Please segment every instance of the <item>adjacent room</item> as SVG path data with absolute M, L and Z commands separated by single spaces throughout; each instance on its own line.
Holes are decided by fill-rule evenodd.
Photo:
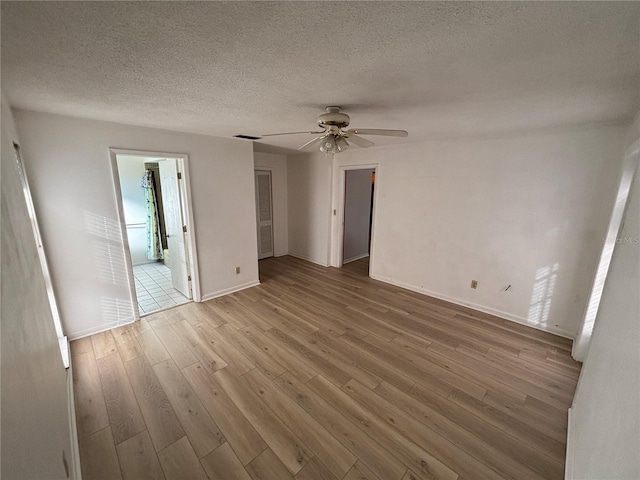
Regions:
M 181 159 L 169 158 L 156 158 L 137 155 L 115 155 L 119 186 L 116 191 L 121 201 L 120 218 L 124 218 L 130 262 L 134 277 L 136 302 L 139 314 L 151 313 L 159 310 L 188 302 L 191 298 L 190 269 L 185 239 L 179 233 L 186 225 L 186 218 L 183 214 L 186 209 L 186 195 L 181 195 L 180 182 L 183 168 Z
M 1 8 L 2 169 L 1 476 L 7 479 L 219 479 L 223 480 L 634 479 L 640 478 L 640 129 L 640 2 L 38 2 L 2 1 Z

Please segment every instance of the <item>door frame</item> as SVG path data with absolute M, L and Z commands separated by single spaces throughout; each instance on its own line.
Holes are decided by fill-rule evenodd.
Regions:
M 193 226 L 193 214 L 189 167 L 189 159 L 187 154 L 153 151 L 136 150 L 110 147 L 109 151 L 118 217 L 125 253 L 125 261 L 135 320 L 140 320 L 130 248 L 126 226 L 120 181 L 118 172 L 117 155 L 126 155 L 143 157 L 176 158 L 178 166 L 178 170 L 183 176 L 183 186 L 180 190 L 180 201 L 184 207 L 182 211 L 184 223 L 187 227 L 187 233 L 188 259 L 190 267 L 192 294 L 193 301 L 200 302 L 201 298 L 196 244 Z
M 258 198 L 257 185 L 255 184 L 256 176 L 256 172 L 263 171 L 263 172 L 268 171 L 270 179 L 270 193 L 271 201 L 270 199 L 271 213 L 271 241 L 273 254 L 272 257 L 276 257 L 275 240 L 275 234 L 274 230 L 275 226 L 274 214 L 273 201 L 273 168 L 267 167 L 262 167 L 254 166 L 254 192 L 256 196 L 254 203 L 257 207 Z M 259 213 L 256 207 L 256 229 L 258 229 L 259 217 Z M 256 231 L 256 239 L 259 240 L 259 231 Z M 258 244 L 258 259 L 260 260 L 259 256 L 260 254 L 260 248 Z M 264 257 L 267 258 L 272 258 L 270 257 Z
M 338 260 L 337 268 L 343 267 L 344 246 L 344 212 L 346 200 L 346 171 L 351 170 L 373 170 L 376 180 L 374 186 L 373 198 L 371 216 L 371 239 L 369 257 L 369 270 L 368 275 L 371 276 L 371 271 L 373 270 L 375 245 L 375 230 L 378 190 L 377 186 L 378 180 L 378 164 L 362 164 L 360 165 L 350 165 L 340 166 L 339 179 L 340 177 L 340 190 L 338 200 L 337 210 L 338 218 L 337 233 L 339 241 L 337 243 L 338 255 L 337 262 Z

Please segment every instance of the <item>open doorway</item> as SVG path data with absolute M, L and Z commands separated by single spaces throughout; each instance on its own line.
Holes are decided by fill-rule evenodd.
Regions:
M 349 268 L 357 272 L 368 275 L 371 251 L 373 228 L 373 217 L 376 169 L 372 167 L 344 168 L 344 189 L 342 211 L 342 240 L 341 257 L 342 265 L 349 264 Z
M 149 153 L 111 152 L 117 176 L 116 188 L 119 199 L 120 216 L 126 233 L 125 238 L 128 248 L 128 264 L 133 281 L 132 296 L 135 300 L 140 316 L 189 302 L 194 297 L 192 287 L 194 277 L 192 272 L 194 248 L 192 244 L 189 209 L 185 171 L 185 157 Z

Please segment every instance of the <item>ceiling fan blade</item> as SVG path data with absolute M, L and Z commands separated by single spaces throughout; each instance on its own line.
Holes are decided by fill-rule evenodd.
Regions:
M 372 142 L 364 138 L 358 136 L 354 134 L 345 137 L 349 139 L 349 141 L 362 148 L 366 148 L 376 145 Z
M 323 131 L 319 131 L 315 132 L 313 131 L 302 131 L 300 132 L 291 132 L 281 133 L 267 134 L 261 135 L 261 137 L 278 136 L 282 135 L 303 134 L 319 134 L 326 133 Z
M 321 142 L 325 137 L 325 134 L 321 136 L 317 137 L 299 147 L 298 150 L 303 150 L 308 148 Z
M 354 134 L 367 135 L 380 135 L 389 136 L 406 137 L 408 136 L 408 132 L 404 130 L 376 129 L 351 129 L 346 132 L 350 135 Z

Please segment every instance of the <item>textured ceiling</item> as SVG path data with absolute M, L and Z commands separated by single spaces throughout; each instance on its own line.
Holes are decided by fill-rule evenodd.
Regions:
M 2 89 L 15 107 L 125 123 L 221 136 L 315 129 L 315 119 L 326 105 L 341 105 L 351 116 L 353 128 L 404 128 L 411 134 L 407 139 L 368 137 L 380 144 L 468 136 L 500 134 L 630 119 L 640 108 L 640 3 L 588 2 L 46 2 L 2 2 Z M 302 135 L 264 139 L 259 143 L 292 149 L 312 137 Z

